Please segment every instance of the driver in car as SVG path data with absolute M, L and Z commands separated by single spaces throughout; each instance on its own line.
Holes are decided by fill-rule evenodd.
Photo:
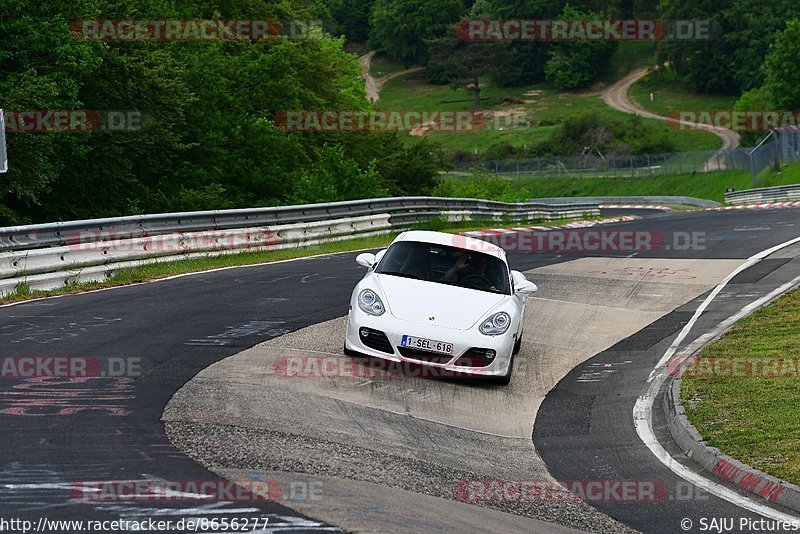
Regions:
M 463 278 L 469 275 L 474 275 L 486 277 L 486 262 L 484 257 L 479 255 L 472 256 L 466 252 L 460 254 L 453 265 L 445 274 L 441 279 L 445 281 L 459 281 Z

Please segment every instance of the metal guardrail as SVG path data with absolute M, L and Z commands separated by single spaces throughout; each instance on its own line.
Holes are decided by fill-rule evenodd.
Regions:
M 248 251 L 273 250 L 390 233 L 439 217 L 452 221 L 471 220 L 549 220 L 599 214 L 598 204 L 589 202 L 554 203 L 534 202 L 513 204 L 476 199 L 421 197 L 402 197 L 295 206 L 146 215 L 0 228 L 0 294 L 11 294 L 22 282 L 34 290 L 52 289 L 70 284 L 108 279 L 117 270 L 142 264 Z
M 719 203 L 711 200 L 682 196 L 606 196 L 602 197 L 558 197 L 543 199 L 530 199 L 531 202 L 540 202 L 558 204 L 583 203 L 592 203 L 597 205 L 606 204 L 645 204 L 676 205 L 691 206 L 701 208 L 709 208 L 720 207 Z
M 71 244 L 100 240 L 107 235 L 118 239 L 150 236 L 173 232 L 216 230 L 257 226 L 321 221 L 386 213 L 390 214 L 395 224 L 404 221 L 419 222 L 445 211 L 469 211 L 472 215 L 507 216 L 516 221 L 534 218 L 562 218 L 565 210 L 590 209 L 598 207 L 587 202 L 558 204 L 535 202 L 513 204 L 477 199 L 422 197 L 400 197 L 396 198 L 374 199 L 304 205 L 159 214 L 41 224 L 0 228 L 0 251 L 18 250 Z M 421 216 L 419 220 L 414 219 L 413 215 Z
M 760 203 L 766 202 L 796 200 L 800 200 L 800 183 L 792 185 L 769 187 L 730 192 L 725 193 L 725 202 L 729 204 Z

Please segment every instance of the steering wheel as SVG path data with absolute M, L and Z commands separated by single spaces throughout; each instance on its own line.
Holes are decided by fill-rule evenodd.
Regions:
M 477 289 L 489 290 L 492 286 L 491 282 L 486 276 L 478 274 L 470 274 L 463 277 L 460 281 L 461 284 L 468 285 L 473 287 Z

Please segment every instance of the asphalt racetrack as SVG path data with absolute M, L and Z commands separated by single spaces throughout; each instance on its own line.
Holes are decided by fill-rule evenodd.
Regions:
M 669 213 L 599 228 L 661 235 L 663 245 L 650 252 L 521 250 L 508 253 L 511 267 L 522 271 L 541 288 L 529 301 L 525 337 L 509 388 L 465 380 L 410 377 L 291 376 L 285 362 L 341 358 L 342 330 L 351 290 L 363 273 L 352 253 L 203 273 L 134 286 L 0 307 L 0 355 L 7 357 L 84 357 L 107 369 L 112 361 L 135 372 L 81 379 L 4 377 L 0 384 L 0 447 L 0 517 L 39 519 L 200 518 L 264 518 L 258 532 L 311 531 L 429 532 L 608 531 L 677 532 L 683 518 L 758 516 L 694 487 L 671 472 L 642 443 L 633 427 L 632 408 L 655 364 L 707 293 L 749 256 L 800 235 L 800 211 L 794 209 Z M 667 493 L 654 501 L 487 498 L 478 481 L 534 481 L 542 484 L 556 481 L 629 480 L 655 483 Z M 763 261 L 735 278 L 718 296 L 687 337 L 687 343 L 749 303 L 800 274 L 799 250 L 795 245 Z M 188 480 L 219 483 L 266 481 L 280 490 L 269 499 L 204 499 L 186 490 Z M 149 494 L 133 498 L 88 491 L 104 481 L 183 482 L 171 500 Z M 655 410 L 653 424 L 665 449 L 674 450 Z

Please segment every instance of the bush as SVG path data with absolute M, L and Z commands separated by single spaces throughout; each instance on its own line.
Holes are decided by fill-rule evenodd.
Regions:
M 355 161 L 345 156 L 343 147 L 324 145 L 320 150 L 319 158 L 313 168 L 303 171 L 292 181 L 292 203 L 306 203 L 329 202 L 354 199 L 387 197 L 390 193 L 381 180 L 373 162 L 367 169 L 361 169 Z
M 768 91 L 762 87 L 749 90 L 742 94 L 733 107 L 735 111 L 761 111 L 774 109 L 773 105 L 770 101 Z M 765 133 L 762 132 L 741 132 L 741 144 L 744 146 L 753 146 L 758 143 Z
M 433 196 L 464 198 L 492 199 L 507 202 L 516 202 L 525 201 L 528 197 L 528 191 L 512 180 L 503 179 L 491 174 L 487 171 L 482 169 L 475 169 L 468 178 L 444 178 L 433 191 Z
M 545 68 L 545 79 L 561 90 L 575 90 L 586 86 L 595 81 L 606 68 L 616 47 L 616 42 L 612 41 L 574 41 L 557 43 L 551 52 Z M 604 18 L 604 16 L 589 12 L 582 12 L 568 5 L 564 8 L 561 18 L 566 20 L 573 19 L 581 19 Z
M 568 118 L 558 130 L 554 131 L 547 142 L 555 155 L 580 155 L 588 147 L 603 154 L 624 153 L 642 154 L 672 152 L 676 146 L 664 130 L 652 130 L 645 128 L 641 118 L 637 116 L 631 116 L 627 119 L 605 119 L 594 113 L 590 113 Z

